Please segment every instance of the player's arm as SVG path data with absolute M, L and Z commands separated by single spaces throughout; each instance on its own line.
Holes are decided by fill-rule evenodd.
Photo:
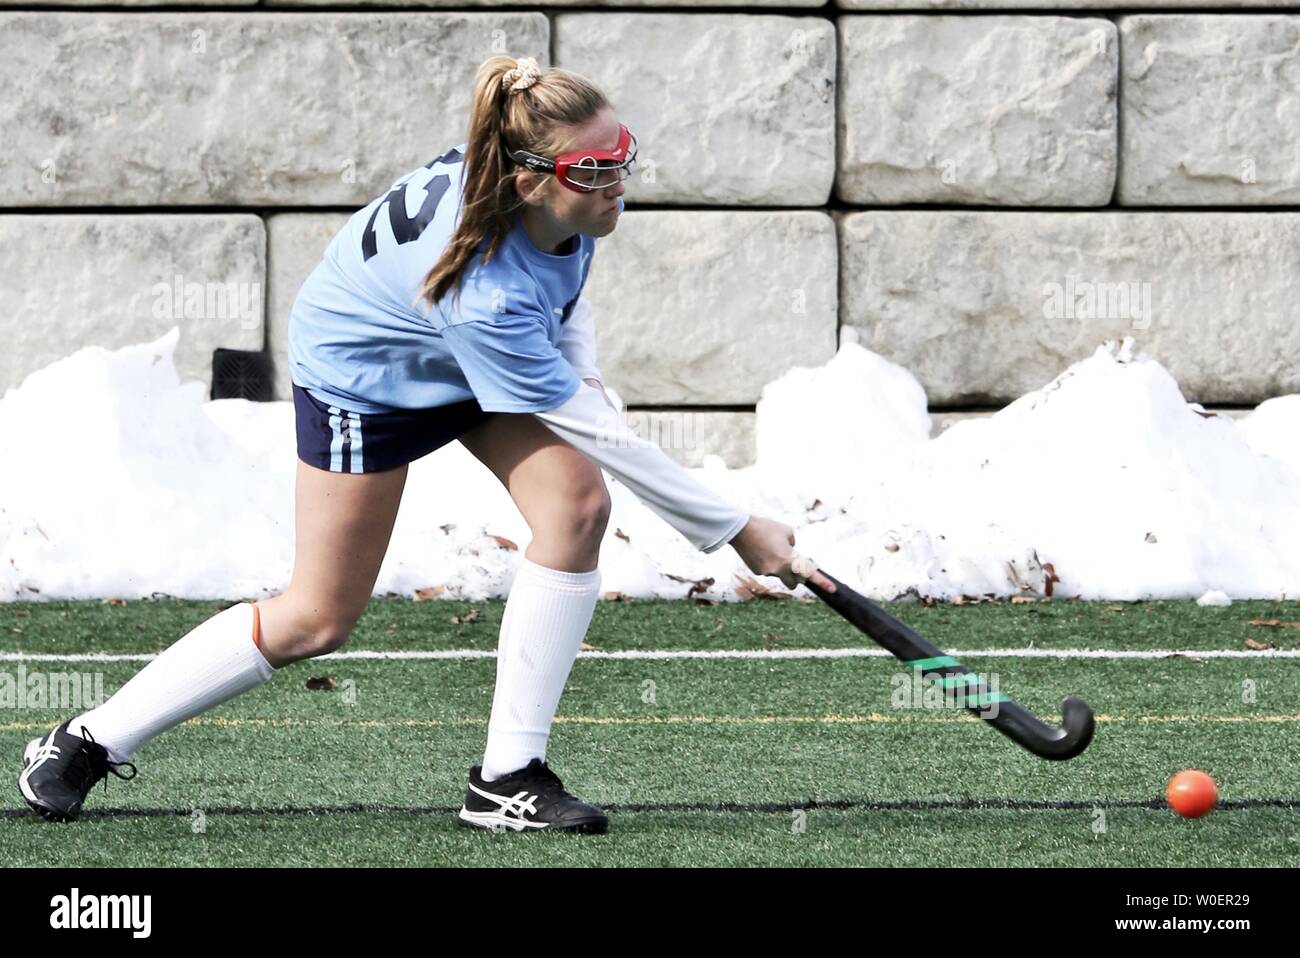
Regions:
M 625 425 L 618 414 L 606 401 L 602 390 L 584 382 L 568 400 L 553 409 L 534 413 L 534 417 L 621 481 L 644 503 L 704 553 L 710 553 L 731 541 L 746 525 L 750 518 L 749 512 L 732 504 L 693 478 L 655 444 L 643 439 Z
M 594 379 L 598 382 L 603 382 L 603 378 L 597 366 L 596 357 L 595 324 L 591 304 L 585 297 L 580 295 L 569 318 L 562 326 L 557 348 L 582 380 Z
M 596 363 L 595 325 L 591 303 L 584 297 L 580 296 L 569 319 L 563 325 L 557 347 L 569 364 L 583 381 L 601 390 L 606 402 L 617 411 L 621 408 L 609 395 L 603 383 L 603 377 Z
M 579 377 L 598 395 L 600 403 L 582 387 L 560 407 L 533 415 L 628 486 L 640 499 L 707 554 L 729 541 L 746 525 L 749 514 L 725 501 L 693 479 L 656 445 L 640 438 L 621 421 L 616 404 L 605 394 L 603 379 L 596 364 L 595 325 L 591 303 L 581 295 L 564 327 L 557 347 Z
M 750 516 L 689 476 L 656 445 L 642 439 L 624 425 L 600 389 L 583 382 L 548 335 L 548 326 L 540 311 L 526 310 L 444 326 L 441 332 L 482 409 L 489 411 L 535 414 L 542 423 L 628 486 L 643 502 L 702 551 L 713 552 L 743 529 Z

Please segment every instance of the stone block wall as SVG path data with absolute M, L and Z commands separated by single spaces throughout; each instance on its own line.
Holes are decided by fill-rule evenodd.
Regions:
M 846 334 L 912 371 L 925 387 L 937 424 L 994 409 L 1046 381 L 1108 337 L 1130 335 L 1168 366 L 1192 401 L 1239 409 L 1300 387 L 1300 0 L 1262 4 L 1160 0 L 844 0 L 817 2 L 496 3 L 407 0 L 276 2 L 198 0 L 182 13 L 149 0 L 18 0 L 0 11 L 0 291 L 8 308 L 0 313 L 0 392 L 81 345 L 120 346 L 181 325 L 180 374 L 210 382 L 215 348 L 264 351 L 272 358 L 274 398 L 289 398 L 284 332 L 295 293 L 344 219 L 402 174 L 464 139 L 473 69 L 492 54 L 528 55 L 587 75 L 606 91 L 641 143 L 641 172 L 629 182 L 622 222 L 601 244 L 588 291 L 597 315 L 600 368 L 628 402 L 632 425 L 688 465 L 714 453 L 735 467 L 753 460 L 753 411 L 765 383 L 793 367 L 825 363 Z

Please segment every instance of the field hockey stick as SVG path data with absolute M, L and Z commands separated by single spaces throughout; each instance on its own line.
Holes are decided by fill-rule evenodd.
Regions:
M 1090 744 L 1095 728 L 1093 711 L 1086 701 L 1076 696 L 1068 696 L 1063 703 L 1062 728 L 1052 727 L 1000 692 L 991 692 L 986 689 L 982 678 L 876 604 L 818 568 L 813 560 L 797 556 L 791 568 L 810 590 L 853 625 L 909 667 L 921 670 L 923 676 L 940 676 L 945 690 L 955 689 L 965 708 L 1035 755 L 1050 760 L 1067 760 L 1080 754 Z M 809 578 L 815 570 L 835 584 L 835 592 L 829 592 Z

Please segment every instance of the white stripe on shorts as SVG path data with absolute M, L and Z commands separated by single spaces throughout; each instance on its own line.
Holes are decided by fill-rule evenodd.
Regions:
M 342 453 L 343 439 L 341 429 L 341 419 L 339 407 L 329 406 L 328 410 L 330 414 L 329 420 L 332 436 L 330 450 L 330 472 L 342 472 Z
M 351 444 L 351 473 L 363 473 L 363 455 L 362 448 L 363 444 L 361 422 L 358 413 L 349 413 Z

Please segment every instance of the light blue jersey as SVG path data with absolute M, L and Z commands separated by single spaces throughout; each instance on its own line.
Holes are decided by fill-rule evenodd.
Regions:
M 322 260 L 299 290 L 288 324 L 289 361 L 292 380 L 322 402 L 364 414 L 435 407 L 476 398 L 484 410 L 496 412 L 541 412 L 561 405 L 576 393 L 581 381 L 555 344 L 586 283 L 596 239 L 581 233 L 568 243 L 564 256 L 537 250 L 517 217 L 488 265 L 481 264 L 485 239 L 464 272 L 458 303 L 450 290 L 432 310 L 417 298 L 424 278 L 437 261 L 459 221 L 466 143 L 398 179 L 387 192 L 353 214 L 331 241 Z

